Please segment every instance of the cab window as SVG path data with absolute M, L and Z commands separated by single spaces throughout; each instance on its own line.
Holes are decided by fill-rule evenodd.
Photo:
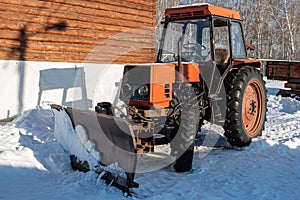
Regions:
M 242 31 L 240 23 L 236 22 L 232 22 L 231 30 L 232 38 L 232 48 L 233 58 L 239 59 L 243 59 L 246 58 L 246 53 L 245 48 Z
M 228 20 L 219 19 L 215 19 L 213 22 L 214 29 L 213 30 L 214 40 L 213 38 L 214 46 L 214 53 L 215 63 L 216 63 L 218 67 L 222 67 L 222 68 L 226 67 L 229 63 L 230 55 L 230 48 L 229 29 L 229 24 Z

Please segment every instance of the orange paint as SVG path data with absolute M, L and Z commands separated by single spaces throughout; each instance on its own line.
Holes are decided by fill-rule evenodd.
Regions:
M 260 68 L 262 67 L 262 62 L 260 60 L 250 59 L 252 60 L 248 59 L 235 59 L 233 60 L 233 64 L 234 66 L 243 65 L 249 65 L 254 66 Z
M 175 81 L 175 65 L 173 64 L 163 64 L 165 65 L 151 66 L 150 91 L 151 96 L 150 97 L 150 102 L 152 102 L 153 106 L 156 107 L 168 107 L 169 103 L 172 99 L 172 85 Z
M 223 8 L 207 4 L 202 4 L 204 5 L 199 5 L 183 7 L 178 7 L 166 9 L 165 13 L 166 19 L 183 19 L 201 17 L 207 17 L 212 15 L 215 16 L 219 16 L 238 20 L 242 21 L 242 19 L 238 11 L 233 10 L 225 8 Z

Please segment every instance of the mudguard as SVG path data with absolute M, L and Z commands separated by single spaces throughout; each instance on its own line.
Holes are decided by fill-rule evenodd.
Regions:
M 106 115 L 97 113 L 92 111 L 82 110 L 72 108 L 68 107 L 65 108 L 59 105 L 51 105 L 51 108 L 59 111 L 63 110 L 67 113 L 71 120 L 74 128 L 79 125 L 80 125 L 85 129 L 88 139 L 92 141 L 95 145 L 95 150 L 99 152 L 101 158 L 100 163 L 106 166 L 114 163 L 118 163 L 118 166 L 123 169 L 127 177 L 127 181 L 124 182 L 124 185 L 120 186 L 125 191 L 132 187 L 136 187 L 136 183 L 134 183 L 134 177 L 136 169 L 137 158 L 135 141 L 133 133 L 129 124 L 125 120 L 111 116 Z M 119 177 L 112 178 L 112 176 L 103 176 L 106 177 L 110 177 L 110 179 L 115 179 L 116 185 Z M 114 180 L 107 180 L 110 181 L 114 181 Z

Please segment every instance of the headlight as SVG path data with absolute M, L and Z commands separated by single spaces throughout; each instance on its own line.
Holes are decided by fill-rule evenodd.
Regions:
M 130 85 L 128 84 L 124 84 L 122 87 L 122 91 L 123 95 L 126 95 L 124 96 L 129 95 L 130 95 L 132 89 Z
M 138 90 L 138 94 L 141 96 L 147 96 L 149 92 L 148 87 L 147 85 L 143 85 L 139 87 Z

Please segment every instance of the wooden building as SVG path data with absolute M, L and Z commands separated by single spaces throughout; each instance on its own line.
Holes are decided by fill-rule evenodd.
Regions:
M 0 0 L 0 7 L 0 119 L 12 117 L 37 106 L 48 106 L 47 102 L 86 109 L 92 109 L 99 101 L 117 102 L 119 85 L 123 75 L 123 68 L 126 63 L 147 63 L 155 61 L 156 31 L 156 0 Z
M 156 4 L 156 0 L 1 0 L 0 5 L 0 60 L 36 61 L 51 62 L 64 62 L 79 63 L 85 61 L 95 63 L 138 63 L 153 62 L 155 58 L 155 42 Z

